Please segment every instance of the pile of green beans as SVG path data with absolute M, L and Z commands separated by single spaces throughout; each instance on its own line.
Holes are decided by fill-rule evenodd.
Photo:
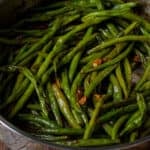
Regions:
M 124 2 L 121 0 L 77 0 L 67 1 L 57 1 L 49 3 L 33 9 L 8 29 L 0 29 L 0 49 L 1 53 L 0 58 L 0 112 L 4 117 L 18 127 L 43 140 L 62 145 L 76 147 L 83 147 L 111 145 L 122 143 L 129 143 L 146 136 L 150 135 L 150 120 L 149 116 L 150 112 L 150 23 L 135 13 L 136 8 L 139 4 L 135 2 Z

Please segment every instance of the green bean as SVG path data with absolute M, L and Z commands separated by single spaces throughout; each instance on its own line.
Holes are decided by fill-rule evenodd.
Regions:
M 58 39 L 56 43 L 51 52 L 50 54 L 49 52 L 49 54 L 44 62 L 41 66 L 38 72 L 37 76 L 41 76 L 46 70 L 51 62 L 53 57 L 62 50 L 63 44 L 71 37 L 75 35 L 75 33 L 80 31 L 88 27 L 89 26 L 91 25 L 89 24 L 82 24 L 77 26 L 76 27 L 76 28 L 72 30 L 63 36 Z
M 142 76 L 141 78 L 136 85 L 134 89 L 136 91 L 140 90 L 139 89 L 149 77 L 150 67 L 150 63 L 148 63 L 143 75 Z
M 118 139 L 118 134 L 119 130 L 129 116 L 130 115 L 124 115 L 118 119 L 114 125 L 112 129 L 112 133 L 111 136 L 113 140 L 116 139 Z
M 15 57 L 12 63 L 12 65 L 16 65 L 19 60 L 20 62 L 20 56 L 29 48 L 29 44 L 28 43 L 26 44 L 20 49 L 19 49 L 18 53 Z
M 52 128 L 58 128 L 59 127 L 54 121 L 48 120 L 39 116 L 35 116 L 30 114 L 18 114 L 17 118 L 20 120 L 25 121 L 31 121 L 36 122 L 47 127 Z
M 81 147 L 85 147 L 89 146 L 90 147 L 95 146 L 99 146 L 110 145 L 119 143 L 121 142 L 117 139 L 118 140 L 112 140 L 108 138 L 101 138 L 99 139 L 83 139 L 71 141 L 61 142 L 57 142 L 57 144 L 66 145 L 64 146 L 68 145 L 66 146 Z
M 13 112 L 10 113 L 10 118 L 14 117 L 15 114 L 22 108 L 24 104 L 30 96 L 32 93 L 34 89 L 33 85 L 31 83 L 25 92 L 17 103 L 15 107 L 14 108 Z M 50 62 L 48 62 L 52 60 L 50 59 L 53 55 L 53 53 L 49 53 L 49 54 L 44 62 L 41 66 L 39 70 L 38 69 L 37 77 L 39 78 L 47 68 Z M 42 39 L 41 41 L 42 45 L 44 41 L 45 44 L 45 39 L 47 40 L 48 37 L 53 35 L 56 31 L 59 25 L 58 26 L 59 22 L 58 24 L 59 21 L 57 19 L 52 30 L 52 32 L 51 32 Z M 34 45 L 32 49 L 36 49 L 35 48 L 37 45 L 35 47 Z
M 83 125 L 83 120 L 81 115 L 73 109 L 72 108 L 72 113 L 76 121 L 79 125 Z
M 134 142 L 138 136 L 138 132 L 137 131 L 133 131 L 135 132 L 131 133 L 130 138 L 130 142 Z
M 31 62 L 32 62 L 33 59 L 36 58 L 37 54 L 38 56 L 37 52 L 36 52 L 32 54 L 25 59 L 18 63 L 19 66 L 23 66 L 27 65 Z
M 125 81 L 123 77 L 122 71 L 121 70 L 121 66 L 120 65 L 116 68 L 115 73 L 116 71 L 116 76 L 118 80 L 120 87 L 121 87 L 125 97 L 126 99 L 128 96 L 128 92 L 126 86 Z
M 16 71 L 18 70 L 16 69 L 20 68 L 18 66 L 10 65 L 5 65 L 7 66 L 2 66 L 0 67 L 0 71 L 7 72 L 11 72 L 12 73 Z M 7 79 L 9 79 L 8 77 Z
M 17 97 L 18 99 L 24 91 L 24 90 L 29 82 L 28 80 L 28 79 L 24 81 L 26 82 L 23 82 L 21 87 L 19 88 L 14 92 L 12 92 L 12 93 L 0 107 L 0 109 L 3 109 L 4 108 L 9 104 L 15 101 L 16 101 Z
M 113 95 L 113 87 L 112 83 L 109 83 L 107 91 L 107 95 Z
M 119 43 L 129 41 L 149 41 L 150 40 L 150 36 L 140 35 L 129 35 L 121 37 L 118 38 L 114 38 L 102 43 L 103 44 L 98 45 L 87 52 L 90 53 L 91 53 L 99 51 L 111 46 L 117 43 Z
M 108 29 L 102 30 L 104 29 L 99 29 L 101 36 L 103 39 L 104 40 L 106 40 L 112 38 L 112 36 Z
M 60 52 L 59 54 L 57 54 L 57 56 L 56 55 L 52 63 L 52 66 L 51 67 L 53 68 L 53 71 L 55 72 L 56 75 L 59 69 L 61 67 L 59 66 L 59 62 L 61 58 L 64 57 L 64 56 L 66 52 L 64 51 L 64 52 Z M 56 76 L 57 76 L 57 75 Z
M 86 89 L 90 84 L 90 77 L 91 77 L 89 73 L 85 78 L 84 81 L 84 89 Z
M 113 36 L 117 36 L 115 35 L 119 32 L 118 31 L 114 25 L 115 24 L 109 23 L 108 22 L 107 27 L 108 29 Z M 102 1 L 99 1 L 100 4 L 98 4 L 102 7 L 100 8 L 98 9 L 100 10 L 104 10 L 103 4 Z M 111 37 L 111 36 L 112 35 L 108 36 Z
M 125 2 L 127 3 L 122 3 L 115 6 L 114 7 L 113 9 L 120 9 L 131 8 L 137 6 L 137 3 L 135 2 Z
M 110 76 L 110 80 L 113 86 L 113 99 L 114 101 L 118 101 L 122 100 L 122 91 L 118 81 L 114 74 L 111 74 Z
M 127 85 L 128 93 L 129 93 L 131 89 L 131 85 L 132 73 L 131 64 L 130 66 L 129 60 L 130 59 L 126 58 L 124 60 L 123 66 L 124 64 L 124 68 L 125 72 L 124 70 L 125 74 L 125 77 Z
M 113 65 L 120 61 L 128 55 L 131 51 L 134 45 L 134 43 L 131 43 L 126 50 L 119 55 L 117 57 L 110 61 L 104 63 L 94 68 L 90 69 L 89 68 L 83 72 L 89 72 L 98 70 L 102 69 L 111 65 Z
M 92 114 L 92 116 L 87 126 L 86 127 L 83 137 L 83 139 L 87 139 L 91 137 L 95 127 L 95 123 L 98 115 L 99 115 L 100 109 L 103 104 L 103 102 L 106 98 L 107 97 L 102 97 L 99 95 L 95 95 L 97 100 L 97 102 L 94 110 Z
M 123 29 L 129 26 L 130 22 L 129 21 L 122 18 L 114 18 L 115 22 L 117 22 L 118 26 Z M 133 20 L 132 19 L 132 21 L 133 21 Z
M 64 14 L 62 13 L 67 12 L 73 9 L 70 7 L 71 8 L 67 7 L 62 7 L 64 8 L 60 8 L 55 10 L 46 11 L 45 13 L 42 13 L 44 17 L 44 15 L 52 16 L 56 16 L 60 14 Z
M 68 74 L 67 69 L 66 71 L 65 69 L 63 73 L 62 71 L 61 79 L 62 77 L 61 87 L 63 90 L 65 94 L 68 99 L 69 101 L 70 99 L 70 93 L 71 95 L 70 91 L 71 93 L 70 88 Z
M 108 26 L 107 27 L 112 35 L 115 37 L 118 33 L 118 29 L 116 28 L 114 24 L 110 23 L 106 25 Z
M 111 66 L 105 69 L 98 73 L 97 78 L 96 76 L 95 80 L 92 81 L 89 87 L 85 90 L 84 95 L 87 97 L 89 97 L 94 89 L 96 88 L 98 84 L 100 84 L 103 79 L 111 73 L 109 72 L 112 72 L 116 67 L 116 65 L 112 66 Z
M 36 7 L 31 10 L 34 12 L 39 12 L 49 10 L 56 8 L 58 8 L 66 5 L 67 4 L 69 3 L 66 1 L 61 2 L 63 1 L 59 2 L 49 4 L 51 5 L 44 6 Z
M 116 108 L 128 105 L 134 103 L 135 103 L 136 95 L 131 95 L 133 96 L 130 96 L 127 100 L 118 102 L 112 101 L 114 102 L 110 102 L 106 104 L 105 103 L 102 107 L 102 110 L 109 110 L 111 108 Z M 144 93 L 143 91 L 143 96 L 146 97 L 148 97 L 149 93 L 149 91 L 145 91 Z M 144 99 L 147 101 L 149 101 L 149 99 Z
M 72 4 L 72 6 L 75 6 L 81 8 L 79 7 L 83 7 L 87 9 L 88 8 L 93 8 L 94 10 L 97 9 L 95 2 L 96 1 L 88 1 L 83 0 L 79 1 L 74 1 Z M 88 6 L 85 6 L 86 5 Z
M 143 26 L 144 26 L 147 31 L 150 31 L 150 23 L 141 17 L 133 13 L 127 13 L 124 15 L 122 15 L 120 16 L 126 19 L 130 20 L 134 21 L 132 20 L 136 21 L 141 22 Z
M 141 125 L 141 117 L 139 111 L 136 111 L 131 117 L 126 124 L 125 128 L 124 128 L 120 134 L 120 136 L 123 136 L 125 133 L 133 131 L 135 129 L 140 127 Z
M 13 71 L 13 72 L 17 70 L 18 70 L 22 73 L 30 80 L 32 84 L 30 84 L 34 86 L 32 87 L 35 88 L 38 98 L 40 103 L 41 109 L 44 115 L 44 117 L 48 118 L 48 114 L 45 101 L 46 97 L 45 99 L 45 94 L 42 87 L 40 86 L 42 85 L 38 85 L 36 80 L 34 76 L 29 69 L 21 67 L 13 66 L 8 66 L 6 69 L 10 70 L 8 71 Z M 16 110 L 12 110 L 12 112 L 13 113 L 9 114 L 8 118 L 11 118 L 11 114 L 12 116 L 15 112 L 16 114 Z
M 68 16 L 65 18 L 63 19 L 66 21 L 63 22 L 63 26 L 67 25 L 76 20 L 80 18 L 80 15 L 79 14 L 75 14 L 73 17 L 73 15 L 68 17 Z
M 113 37 L 107 28 L 101 29 L 100 27 L 99 32 L 99 34 L 97 36 L 98 43 L 100 43 Z
M 125 127 L 120 134 L 121 136 L 128 132 L 128 133 L 134 130 L 135 129 L 139 128 L 142 124 L 143 123 L 143 119 L 144 115 L 146 112 L 146 106 L 145 101 L 142 95 L 137 93 L 137 102 L 139 109 L 139 110 L 134 113 L 127 122 L 125 126 Z
M 45 73 L 45 75 L 44 73 L 41 79 L 41 82 L 43 86 L 47 81 L 48 81 L 49 77 L 53 71 L 54 70 L 53 67 L 50 67 Z
M 82 110 L 81 117 L 84 122 L 85 126 L 88 124 L 88 120 L 87 113 L 83 111 Z
M 139 26 L 139 22 L 135 21 L 133 22 L 123 31 L 123 35 L 127 35 L 128 34 L 132 31 L 134 31 L 132 30 Z
M 87 44 L 95 39 L 96 35 L 97 34 L 94 34 L 92 35 L 88 38 L 84 39 L 86 40 L 82 40 L 76 45 L 77 46 L 73 48 L 62 60 L 62 64 L 66 64 L 66 63 L 70 62 L 70 61 L 74 55 L 84 47 L 87 45 L 85 44 Z
M 144 35 L 149 35 L 149 33 L 145 28 L 141 27 L 140 26 L 140 30 L 143 34 Z
M 74 57 L 71 62 L 69 72 L 69 78 L 71 82 L 77 69 L 78 64 L 82 54 L 84 51 L 83 50 L 79 52 L 74 56 Z M 79 46 L 81 43 L 81 46 L 83 42 L 84 44 L 84 41 L 88 41 L 87 40 L 91 35 L 93 30 L 92 26 L 91 28 L 89 28 L 83 38 L 83 41 L 80 41 Z M 84 49 L 84 47 L 81 48 Z
M 39 51 L 38 54 L 40 56 L 43 58 L 46 58 L 47 54 L 47 53 Z
M 147 52 L 148 56 L 150 56 L 150 45 L 149 47 L 148 43 L 144 43 L 144 46 Z
M 23 19 L 14 25 L 13 24 L 13 28 L 17 28 L 21 26 L 25 23 L 32 23 L 42 21 L 48 21 L 52 19 L 52 17 L 57 16 L 55 15 L 59 16 L 59 14 L 64 13 L 69 10 L 67 9 L 69 8 L 63 7 L 65 8 L 62 8 L 55 10 L 48 11 L 43 14 L 43 12 L 41 15 L 41 13 L 33 15 L 31 18 L 27 18 Z
M 22 82 L 24 78 L 24 75 L 20 73 L 17 77 L 16 82 L 13 88 L 12 93 L 14 93 L 20 86 L 20 85 Z
M 91 16 L 89 15 L 89 16 L 87 15 L 87 16 L 84 16 L 82 17 L 82 22 L 85 22 L 86 23 L 86 22 L 88 23 L 88 22 L 94 22 L 94 23 L 97 23 L 98 22 L 102 23 L 102 22 L 104 22 L 108 20 L 111 18 L 111 16 L 101 16 L 101 17 L 97 17 L 97 16 Z M 98 13 L 98 12 L 97 12 Z M 101 36 L 102 37 L 102 36 Z M 103 38 L 102 39 L 103 39 Z
M 127 43 L 121 43 L 117 44 L 113 50 L 104 58 L 106 59 L 111 59 L 118 55 L 122 50 L 126 47 Z M 120 33 L 119 32 L 118 37 L 122 35 L 126 35 L 130 33 L 133 29 L 137 27 L 139 24 L 138 22 L 135 22 L 131 23 L 131 24 L 127 26 L 127 28 Z
M 135 102 L 135 97 L 130 97 L 130 100 L 128 97 L 128 100 L 122 101 L 124 100 L 117 102 L 119 101 L 114 101 L 107 103 L 103 105 L 102 110 L 105 110 L 103 111 L 107 110 L 106 111 L 108 110 L 112 108 L 119 108 L 127 105 L 132 104 Z
M 103 4 L 101 0 L 95 0 L 96 5 L 98 9 L 99 10 L 103 10 L 104 8 Z
M 93 111 L 93 109 L 92 108 L 88 108 L 87 112 L 89 117 L 91 118 Z
M 49 83 L 47 85 L 48 99 L 50 103 L 51 108 L 56 121 L 59 126 L 62 127 L 63 123 L 62 125 L 62 121 L 60 113 L 58 106 L 57 100 L 56 99 L 51 85 L 49 81 Z
M 42 124 L 39 123 L 35 121 L 29 121 L 27 122 L 26 120 L 26 123 L 28 127 L 27 129 L 26 127 L 26 131 L 30 132 L 30 134 L 32 134 L 31 131 L 33 132 L 34 131 L 41 128 L 49 128 L 51 127 L 47 127 Z M 36 112 L 38 111 L 32 110 L 31 114 L 34 116 L 38 115 L 42 116 Z M 23 124 L 23 120 L 20 119 L 20 120 Z M 19 122 L 19 119 L 18 120 Z M 25 121 L 24 120 L 24 122 L 25 122 Z
M 132 112 L 133 112 L 138 109 L 138 106 L 135 104 L 131 104 L 131 105 L 119 108 L 115 110 L 116 109 L 113 109 L 110 111 L 106 113 L 100 117 L 98 118 L 97 123 L 106 122 L 112 119 L 114 118 L 112 117 L 118 117 L 125 114 Z
M 51 142 L 60 141 L 68 139 L 68 136 L 56 136 L 46 135 L 42 135 L 32 134 L 32 135 L 45 141 Z
M 44 58 L 40 55 L 39 55 L 31 67 L 31 69 L 33 72 L 37 72 L 37 66 L 39 66 L 39 63 L 40 65 L 43 59 Z M 51 48 L 52 46 L 52 41 L 49 41 L 43 48 L 40 52 L 45 53 L 48 51 L 48 53 Z
M 59 128 L 49 129 L 43 128 L 45 129 L 41 129 L 36 132 L 41 133 L 42 133 L 50 135 L 64 135 L 62 136 L 67 135 L 72 135 L 73 136 L 82 135 L 84 131 L 83 129 L 69 128 Z
M 19 68 L 20 71 L 30 80 L 34 87 L 36 91 L 37 95 L 38 96 L 41 108 L 41 110 L 46 118 L 48 118 L 48 112 L 46 106 L 46 96 L 42 87 L 42 86 L 37 83 L 36 79 L 29 69 L 25 68 Z M 13 111 L 12 112 L 13 114 Z
M 10 45 L 21 45 L 26 43 L 26 41 L 22 40 L 13 39 L 9 39 L 0 37 L 0 43 Z
M 110 49 L 109 48 L 105 49 L 103 51 L 97 52 L 96 52 L 86 56 L 83 58 L 82 59 L 80 62 L 82 63 L 86 63 L 92 60 L 94 60 L 98 58 L 98 59 L 102 58 L 107 54 L 108 54 L 109 51 L 110 53 Z
M 148 90 L 150 89 L 150 81 L 145 82 L 142 86 L 143 87 L 140 87 L 139 91 L 143 91 Z
M 26 88 L 29 82 L 28 79 L 26 79 L 22 82 L 22 86 L 17 89 L 16 92 L 12 92 L 12 93 L 8 98 L 0 107 L 1 109 L 5 107 L 9 104 L 16 100 L 18 99 L 16 98 L 19 98 Z M 38 65 L 40 64 L 43 59 L 42 60 L 41 56 L 37 57 L 37 58 L 31 67 L 31 70 L 34 72 L 36 72 L 35 69 L 37 66 Z M 50 42 L 52 41 L 48 42 L 48 44 L 47 44 L 43 47 L 42 52 L 46 52 L 51 46 L 52 42 Z M 20 61 L 20 59 L 16 60 L 19 61 Z M 34 90 L 33 86 L 32 89 Z
M 98 73 L 99 72 L 93 72 L 91 73 L 90 82 L 94 80 L 96 77 Z
M 57 99 L 58 104 L 61 111 L 66 119 L 70 125 L 71 126 L 74 128 L 80 128 L 80 127 L 76 122 L 76 121 L 73 116 L 71 112 L 68 104 L 66 99 L 61 91 L 56 84 L 53 84 L 53 90 Z
M 28 104 L 27 107 L 28 109 L 41 111 L 40 105 L 38 104 Z
M 92 102 L 95 109 L 97 102 L 98 99 L 97 96 L 101 97 L 99 96 L 101 95 L 95 94 L 92 96 Z M 97 91 L 93 92 L 96 93 L 96 92 Z M 93 109 L 92 112 L 93 114 Z
M 35 37 L 39 37 L 43 36 L 46 32 L 46 30 L 40 31 L 42 30 L 24 30 L 14 29 L 13 32 L 25 35 Z
M 137 93 L 137 102 L 139 109 L 139 110 L 142 116 L 143 114 L 143 117 L 146 112 L 147 108 L 145 101 L 145 100 L 142 94 Z
M 20 60 L 21 59 L 23 59 L 27 57 L 32 53 L 42 48 L 42 46 L 48 42 L 49 41 L 50 41 L 53 36 L 59 28 L 61 23 L 60 18 L 59 20 L 58 18 L 54 21 L 53 26 L 49 32 L 48 30 L 48 33 L 43 36 L 40 40 L 41 41 L 39 41 L 32 45 L 30 49 L 25 53 L 22 55 L 21 56 Z
M 121 8 L 121 5 L 119 9 L 119 5 L 118 8 L 113 9 L 109 10 L 103 10 L 99 11 L 95 12 L 97 11 L 88 14 L 82 18 L 82 20 L 83 22 L 90 21 L 94 20 L 95 18 L 106 17 L 106 18 L 109 17 L 107 18 L 111 17 L 120 16 L 124 15 L 129 12 L 130 8 L 130 7 L 125 7 L 127 8 L 123 7 L 125 8 Z M 134 7 L 135 6 L 135 2 L 134 5 L 132 2 L 133 5 L 131 7 Z
M 112 133 L 112 126 L 107 123 L 104 123 L 102 126 L 107 134 L 111 137 Z

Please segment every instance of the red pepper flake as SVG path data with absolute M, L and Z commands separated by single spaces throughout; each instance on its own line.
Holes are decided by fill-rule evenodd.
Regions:
M 95 100 L 99 100 L 102 96 L 103 95 L 98 94 L 94 94 L 94 98 Z
M 135 55 L 133 59 L 133 60 L 135 63 L 139 63 L 140 61 L 140 56 L 139 55 Z
M 87 97 L 86 96 L 82 96 L 80 100 L 77 102 L 81 105 L 84 105 L 86 103 L 87 99 Z
M 78 88 L 76 94 L 78 100 L 82 98 L 83 94 L 83 90 Z
M 97 67 L 97 66 L 102 64 L 103 62 L 103 60 L 101 59 L 96 59 L 94 60 L 92 65 L 94 66 L 92 67 Z
M 107 58 L 102 58 L 102 61 L 103 63 L 109 61 L 109 59 Z

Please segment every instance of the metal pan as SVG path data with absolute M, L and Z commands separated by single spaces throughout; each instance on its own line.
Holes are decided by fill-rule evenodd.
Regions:
M 37 138 L 33 136 L 28 133 L 21 130 L 9 122 L 2 116 L 0 114 L 0 128 L 3 130 L 1 139 L 3 139 L 6 144 L 13 150 L 17 149 L 21 150 L 20 148 L 16 148 L 16 144 L 19 143 L 19 144 L 22 143 L 20 146 L 20 147 L 24 147 L 28 144 L 26 143 L 33 143 L 42 145 L 53 149 L 68 150 L 75 150 L 73 149 L 80 150 L 123 150 L 133 148 L 137 149 L 137 147 L 145 147 L 147 144 L 150 145 L 150 136 L 145 137 L 138 140 L 131 144 L 129 143 L 120 144 L 111 146 L 105 146 L 100 148 L 98 147 L 92 147 L 78 148 L 66 147 L 50 143 L 51 142 L 44 141 Z M 45 0 L 31 0 L 33 1 L 25 0 L 0 0 L 0 26 L 4 25 L 8 24 L 7 25 L 15 21 L 15 20 L 17 13 L 26 11 L 30 8 L 41 3 L 43 1 L 47 1 Z M 150 17 L 150 0 L 139 0 L 145 7 L 144 6 L 142 10 L 147 18 L 148 14 Z M 14 144 L 13 142 L 12 144 L 10 139 L 14 139 L 14 137 L 19 140 Z M 9 140 L 8 138 L 9 135 Z

